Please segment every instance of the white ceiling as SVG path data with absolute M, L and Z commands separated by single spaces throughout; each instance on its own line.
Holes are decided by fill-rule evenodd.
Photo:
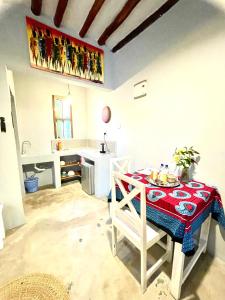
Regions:
M 137 5 L 126 20 L 123 23 L 110 37 L 107 41 L 106 44 L 110 49 L 118 43 L 122 39 L 142 22 L 151 14 L 161 6 L 167 0 L 141 0 Z M 89 39 L 97 41 L 105 29 L 113 20 L 123 7 L 127 0 L 106 0 L 91 26 L 89 30 L 86 35 Z M 69 0 L 63 19 L 61 26 L 61 28 L 63 27 L 71 29 L 75 31 L 76 35 L 78 35 L 91 8 L 95 0 Z M 41 14 L 49 18 L 53 19 L 57 6 L 58 0 L 42 0 L 42 10 Z M 4 2 L 19 3 L 26 5 L 29 8 L 31 4 L 31 0 L 4 0 Z
M 122 24 L 110 37 L 105 44 L 111 49 L 122 39 L 142 22 L 151 14 L 168 0 L 142 0 L 137 5 L 126 20 Z M 89 39 L 97 41 L 105 29 L 113 20 L 124 5 L 127 0 L 106 0 L 86 35 Z M 61 27 L 69 28 L 70 30 L 74 30 L 77 36 L 95 0 L 69 0 L 62 22 Z M 43 0 L 42 10 L 41 14 L 51 19 L 53 19 L 57 6 L 58 0 Z M 225 10 L 225 0 L 202 0 L 210 3 L 218 8 Z M 30 7 L 31 3 L 31 0 L 0 0 L 0 1 L 11 3 L 20 3 Z
M 162 5 L 166 0 L 142 0 L 134 9 L 129 16 L 124 22 L 111 36 L 107 41 L 106 44 L 110 49 L 118 43 L 122 39 L 131 31 L 135 28 L 146 18 L 154 11 Z M 97 41 L 105 29 L 113 20 L 123 7 L 127 0 L 106 0 L 91 26 L 86 36 L 92 40 Z M 83 1 L 77 0 L 69 0 L 64 16 L 61 26 L 64 26 L 68 28 L 73 28 L 77 34 L 78 34 L 95 0 L 87 0 Z M 54 15 L 58 1 L 59 0 L 43 0 L 42 14 L 52 18 Z

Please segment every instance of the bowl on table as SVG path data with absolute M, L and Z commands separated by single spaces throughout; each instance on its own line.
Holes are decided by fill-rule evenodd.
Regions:
M 169 183 L 173 183 L 177 182 L 177 177 L 176 176 L 172 174 L 168 174 L 167 177 L 167 182 Z

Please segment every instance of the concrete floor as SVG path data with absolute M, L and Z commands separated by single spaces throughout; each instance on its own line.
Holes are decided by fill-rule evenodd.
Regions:
M 87 195 L 82 191 L 79 183 L 74 183 L 63 187 L 57 190 L 53 189 L 45 189 L 33 194 L 28 194 L 25 198 L 25 208 L 27 219 L 27 224 L 17 229 L 7 233 L 4 250 L 0 251 L 0 284 L 19 276 L 32 272 L 46 272 L 54 275 L 63 281 L 70 291 L 71 299 L 88 300 L 108 300 L 169 299 L 173 299 L 169 293 L 169 279 L 171 268 L 169 264 L 165 264 L 161 270 L 150 282 L 147 292 L 142 296 L 137 279 L 139 280 L 139 252 L 126 241 L 120 242 L 118 255 L 122 260 L 115 258 L 111 255 L 111 242 L 110 221 L 108 211 L 108 206 L 106 202 Z M 200 259 L 183 287 L 181 299 L 189 300 L 194 299 L 220 300 L 225 299 L 225 263 L 208 255 L 203 255 Z M 152 251 L 154 258 L 158 255 L 159 250 L 156 246 Z M 150 261 L 153 258 L 149 256 Z

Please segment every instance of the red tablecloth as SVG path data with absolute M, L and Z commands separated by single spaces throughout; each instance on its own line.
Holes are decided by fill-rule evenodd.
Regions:
M 195 181 L 191 181 L 188 183 L 181 183 L 178 187 L 172 188 L 162 188 L 154 186 L 146 180 L 146 175 L 139 173 L 132 174 L 128 173 L 126 175 L 144 183 L 146 187 L 147 216 L 148 220 L 152 222 L 167 231 L 174 239 L 183 243 L 183 252 L 187 254 L 193 253 L 194 249 L 193 233 L 196 231 L 210 214 L 225 228 L 225 218 L 221 198 L 216 188 L 212 187 L 200 182 Z M 139 210 L 139 198 L 137 197 L 133 202 L 138 212 Z M 133 188 L 125 183 L 123 184 L 127 192 Z M 118 200 L 122 196 L 118 187 L 117 188 L 117 196 Z

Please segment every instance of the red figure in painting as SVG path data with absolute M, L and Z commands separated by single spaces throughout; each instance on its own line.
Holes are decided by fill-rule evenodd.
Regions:
M 32 30 L 32 36 L 30 38 L 30 47 L 32 54 L 33 59 L 35 62 L 37 66 L 38 56 L 38 45 L 37 34 L 34 28 Z
M 53 48 L 53 39 L 51 33 L 49 29 L 46 29 L 45 37 L 46 53 L 46 62 L 48 67 L 50 67 L 51 62 L 52 58 Z

